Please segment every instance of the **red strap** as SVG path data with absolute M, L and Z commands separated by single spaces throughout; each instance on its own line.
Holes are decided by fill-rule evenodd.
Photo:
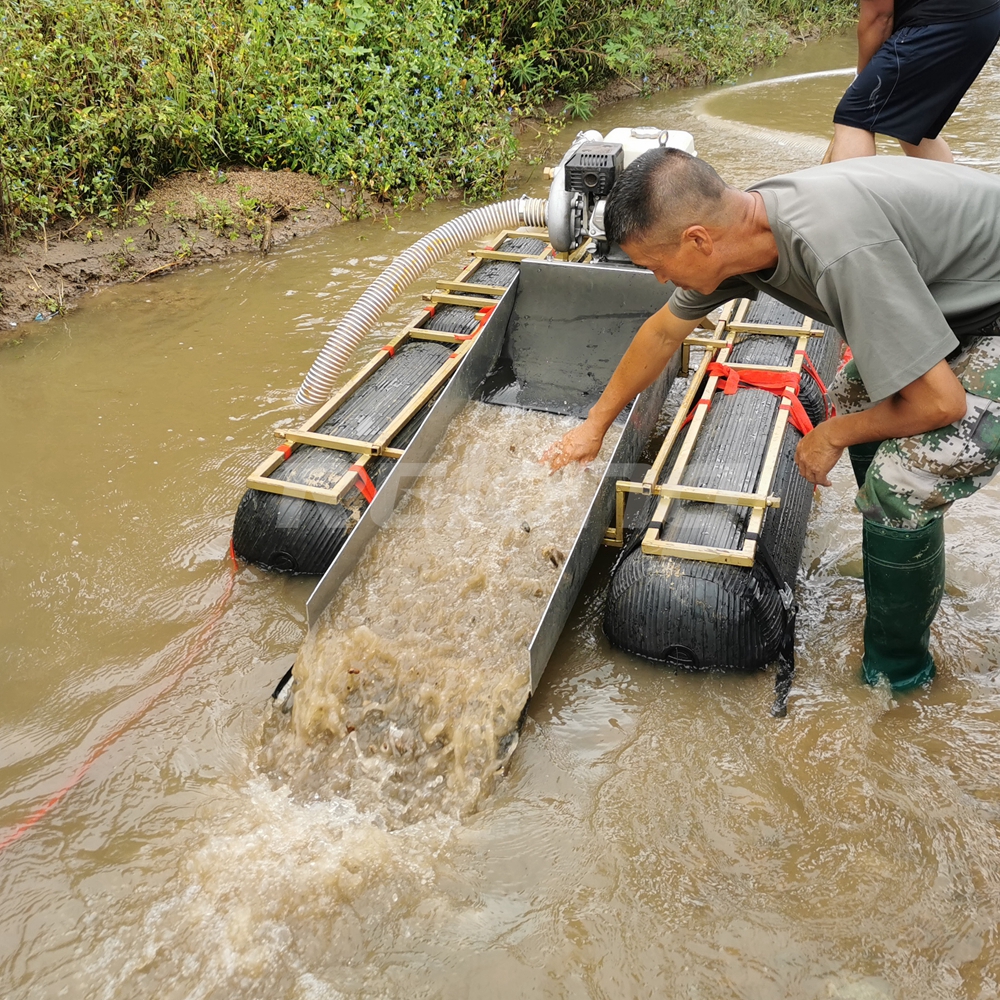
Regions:
M 812 422 L 805 411 L 798 396 L 800 376 L 794 372 L 748 369 L 735 369 L 718 362 L 711 362 L 708 367 L 708 374 L 723 379 L 723 392 L 728 395 L 734 394 L 740 386 L 760 389 L 784 398 L 780 408 L 789 410 L 790 421 L 803 435 L 809 433 L 813 428 Z
M 365 499 L 369 504 L 374 500 L 377 491 L 374 484 L 363 466 L 357 465 L 352 465 L 349 470 L 355 472 L 357 477 L 354 485 L 359 489 Z
M 831 403 L 827 388 L 820 376 L 807 352 L 800 349 L 794 353 L 802 356 L 803 369 L 809 374 L 821 392 L 824 406 L 824 420 L 836 415 L 835 406 Z
M 454 335 L 456 341 L 466 341 L 475 337 L 484 327 L 488 321 L 493 311 L 496 307 L 494 306 L 488 306 L 478 311 L 475 315 L 480 321 L 477 327 L 469 334 L 464 335 L 458 334 Z
M 435 317 L 436 310 L 436 306 L 432 304 L 424 307 L 424 311 L 428 313 L 431 318 Z
M 277 446 L 276 450 L 283 454 L 286 460 L 290 459 L 292 452 L 292 448 L 288 443 L 284 443 Z
M 391 359 L 395 354 L 395 348 L 391 345 L 386 345 L 380 348 L 381 351 L 389 352 L 388 353 Z
M 694 416 L 696 407 L 700 405 L 706 406 L 706 415 L 711 406 L 711 398 L 702 398 L 697 402 L 681 425 L 683 427 L 690 423 Z

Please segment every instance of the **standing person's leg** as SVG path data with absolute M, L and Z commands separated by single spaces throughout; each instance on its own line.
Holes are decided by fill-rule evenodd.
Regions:
M 883 674 L 897 690 L 916 687 L 933 677 L 935 666 L 929 651 L 929 628 L 939 606 L 944 586 L 943 518 L 935 518 L 925 526 L 912 530 L 884 523 L 879 517 L 865 516 L 862 526 L 862 549 L 866 608 L 862 670 L 865 681 L 874 685 Z M 840 369 L 829 389 L 839 414 L 859 412 L 873 405 L 854 362 L 850 361 Z M 871 469 L 881 452 L 895 441 L 865 443 L 848 447 L 848 452 L 861 498 L 872 475 Z
M 874 134 L 863 129 L 843 124 L 837 123 L 834 126 L 834 137 L 829 156 L 824 162 L 833 162 L 846 159 L 859 157 L 872 156 L 876 155 L 876 147 Z
M 869 408 L 872 403 L 855 364 L 852 359 L 840 368 L 830 385 L 829 392 L 837 413 L 842 414 L 860 412 Z M 849 446 L 848 452 L 856 482 L 859 488 L 864 485 L 867 472 L 881 442 L 872 442 Z
M 894 34 L 879 48 L 847 89 L 834 112 L 834 139 L 829 155 L 831 162 L 855 157 L 876 155 L 875 124 L 886 103 L 893 95 L 900 70 L 899 61 L 893 46 Z
M 1000 463 L 1000 377 L 1000 337 L 975 338 L 951 364 L 967 391 L 967 415 L 962 421 L 920 436 L 851 447 L 850 454 L 860 486 L 857 503 L 863 514 L 863 551 L 866 599 L 864 679 L 872 684 L 885 675 L 895 689 L 906 690 L 930 680 L 935 668 L 929 649 L 929 630 L 943 594 L 945 565 L 943 515 L 954 501 L 973 494 L 990 480 Z M 849 363 L 830 388 L 840 412 L 853 412 L 871 405 L 855 366 Z
M 907 156 L 937 160 L 943 162 L 954 162 L 954 157 L 948 145 L 941 137 L 937 137 L 932 139 L 924 138 L 917 146 L 899 139 L 899 144 Z
M 907 135 L 901 130 L 892 132 L 906 155 L 952 162 L 954 158 L 949 147 L 939 134 L 979 74 L 1000 39 L 1000 10 L 993 10 L 979 17 L 963 21 L 927 26 L 922 36 L 916 35 L 907 41 L 911 50 L 910 61 L 919 70 L 920 76 L 901 79 L 912 90 L 928 93 L 923 108 L 913 116 L 914 123 L 923 118 L 928 124 L 922 131 L 923 137 L 918 143 L 915 134 Z
M 896 138 L 907 155 L 953 162 L 951 150 L 939 134 L 1000 40 L 1000 8 L 968 20 L 901 28 L 890 36 L 845 93 L 834 114 L 834 126 L 847 126 L 839 142 L 836 130 L 830 159 L 843 159 L 855 155 L 873 155 L 876 132 Z M 869 133 L 869 137 L 854 135 L 854 131 Z

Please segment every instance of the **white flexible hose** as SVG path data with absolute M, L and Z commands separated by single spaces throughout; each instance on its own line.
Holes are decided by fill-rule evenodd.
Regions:
M 541 227 L 546 225 L 546 200 L 524 197 L 478 208 L 444 224 L 423 237 L 400 255 L 365 291 L 344 316 L 313 363 L 296 395 L 296 402 L 302 406 L 321 403 L 330 397 L 337 377 L 353 353 L 384 311 L 404 289 L 432 265 L 460 246 L 498 231 L 524 225 Z

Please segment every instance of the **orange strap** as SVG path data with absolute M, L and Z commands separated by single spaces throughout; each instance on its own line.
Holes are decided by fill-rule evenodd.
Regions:
M 795 355 L 801 355 L 803 360 L 803 368 L 811 377 L 819 389 L 823 400 L 824 408 L 824 420 L 836 415 L 835 405 L 830 400 L 827 388 L 820 376 L 807 352 L 801 349 L 795 351 Z
M 488 306 L 478 311 L 475 315 L 480 321 L 477 327 L 469 334 L 464 335 L 458 334 L 454 335 L 456 341 L 466 341 L 475 337 L 484 327 L 488 321 L 493 311 L 496 307 L 494 306 Z
M 741 386 L 764 390 L 782 398 L 779 410 L 788 410 L 791 423 L 804 435 L 813 430 L 813 424 L 804 409 L 798 395 L 800 380 L 798 373 L 792 372 L 750 369 L 735 369 L 718 362 L 711 362 L 708 367 L 708 374 L 719 378 L 724 394 L 733 395 Z
M 359 465 L 351 465 L 349 471 L 355 472 L 357 477 L 354 484 L 362 494 L 364 498 L 369 504 L 374 500 L 377 491 L 375 486 L 364 467 Z
M 291 446 L 287 443 L 283 443 L 277 446 L 276 450 L 284 455 L 286 461 L 290 458 L 293 452 Z

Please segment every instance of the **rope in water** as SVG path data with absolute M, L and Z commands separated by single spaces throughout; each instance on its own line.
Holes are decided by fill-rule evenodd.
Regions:
M 230 571 L 225 589 L 214 604 L 208 617 L 190 643 L 182 659 L 168 676 L 165 684 L 126 719 L 95 744 L 85 759 L 60 789 L 0 840 L 0 853 L 17 842 L 52 811 L 85 776 L 93 765 L 123 734 L 137 723 L 165 696 L 174 690 L 203 650 L 222 615 L 234 588 L 238 567 L 232 541 L 229 548 Z

